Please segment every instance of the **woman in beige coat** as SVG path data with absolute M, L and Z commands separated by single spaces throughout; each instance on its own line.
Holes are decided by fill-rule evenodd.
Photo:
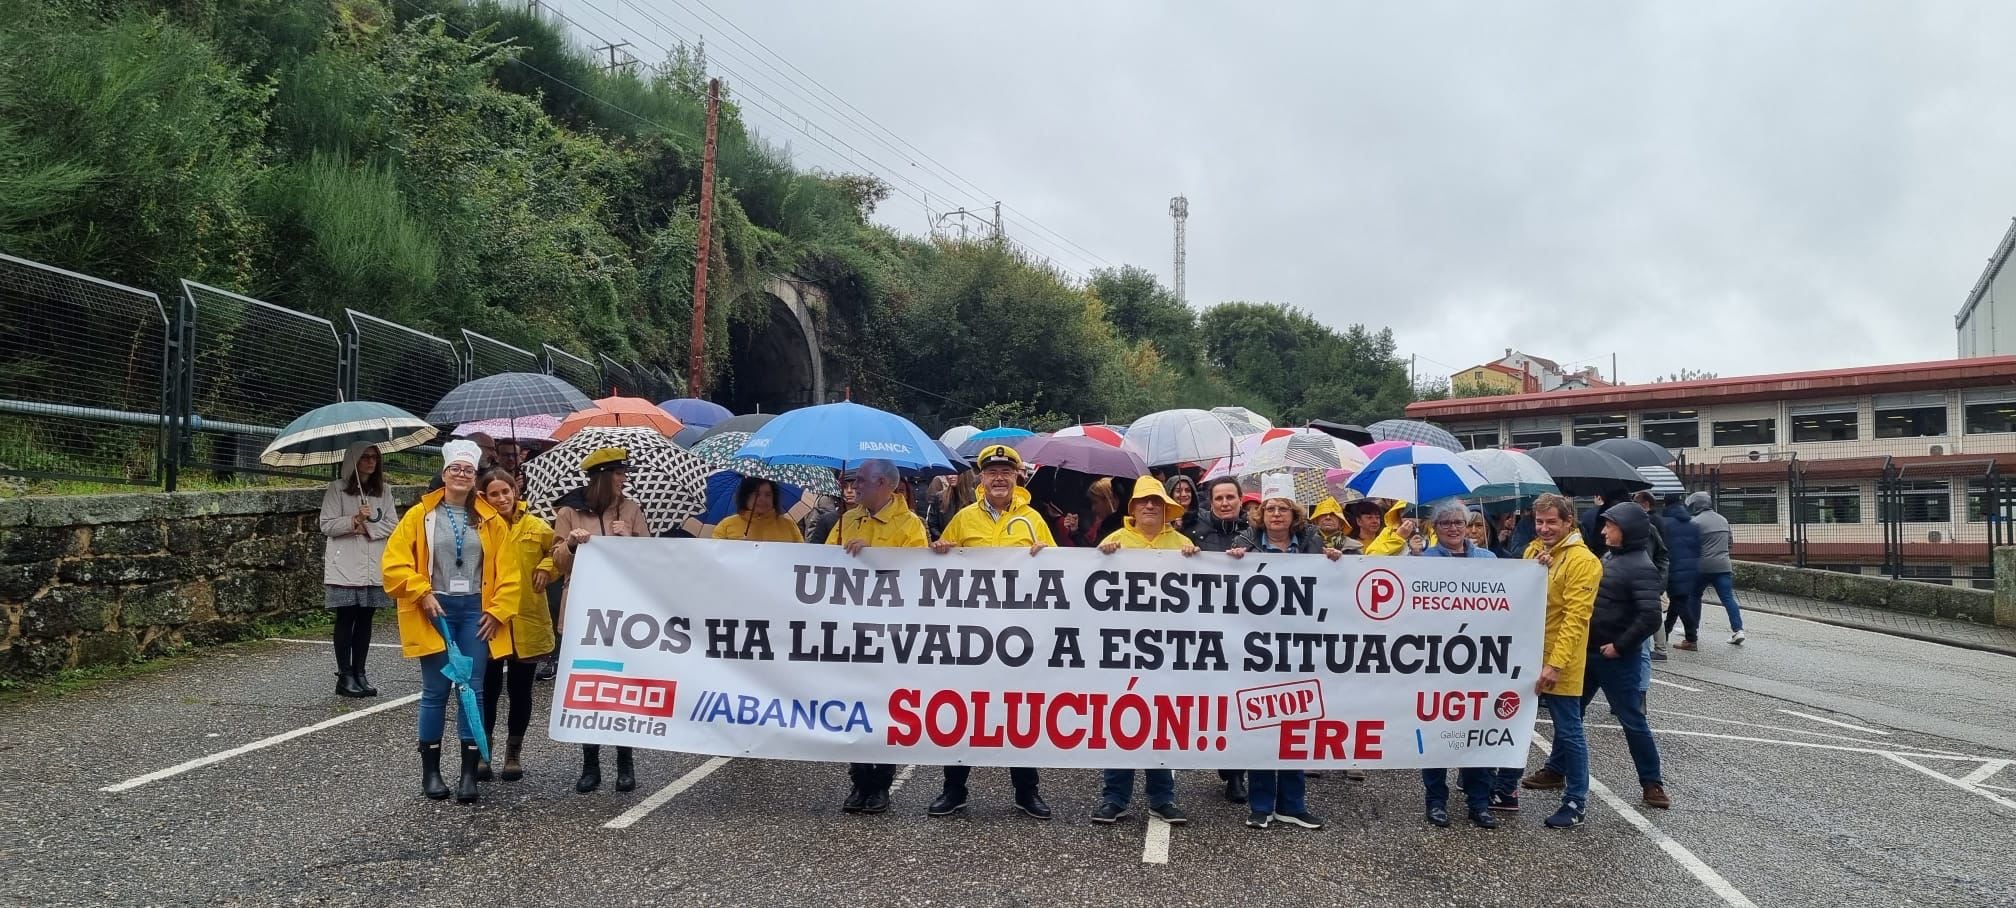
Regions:
M 627 478 L 627 450 L 620 448 L 601 448 L 587 455 L 580 467 L 588 477 L 588 486 L 565 495 L 556 503 L 555 544 L 551 552 L 555 573 L 562 577 L 570 576 L 576 551 L 597 536 L 648 536 L 649 529 L 640 504 L 624 495 Z M 599 756 L 600 745 L 588 744 L 583 745 L 583 770 L 574 788 L 579 793 L 593 792 L 601 783 Z M 631 791 L 635 785 L 632 747 L 616 747 L 616 791 Z M 565 608 L 563 599 L 562 621 L 564 625 Z

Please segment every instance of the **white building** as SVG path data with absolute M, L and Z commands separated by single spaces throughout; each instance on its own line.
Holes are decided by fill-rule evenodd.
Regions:
M 2006 273 L 2004 267 L 2016 246 L 2016 218 L 2011 224 L 1955 318 L 1958 340 L 1958 355 L 1963 358 L 2016 353 L 2016 274 Z

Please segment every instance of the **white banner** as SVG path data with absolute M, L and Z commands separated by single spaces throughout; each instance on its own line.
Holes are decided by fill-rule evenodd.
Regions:
M 581 548 L 569 596 L 550 732 L 554 739 L 721 755 L 827 761 L 1095 768 L 1489 767 L 1523 765 L 1534 721 L 1545 606 L 1545 574 L 1537 564 L 1510 560 L 1229 555 L 1147 551 L 964 549 L 938 556 L 925 549 L 869 549 L 856 559 L 837 546 L 600 536 Z

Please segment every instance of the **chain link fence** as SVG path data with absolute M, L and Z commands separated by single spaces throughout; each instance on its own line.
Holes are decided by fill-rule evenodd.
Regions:
M 463 328 L 464 348 L 467 352 L 465 379 L 469 380 L 504 373 L 541 371 L 540 357 L 532 352 Z
M 187 368 L 175 458 L 180 464 L 208 468 L 220 474 L 248 472 L 319 476 L 322 471 L 278 470 L 260 464 L 259 455 L 282 428 L 302 413 L 343 399 L 343 342 L 331 321 L 184 279 L 180 326 L 187 343 Z
M 543 345 L 547 372 L 565 381 L 590 397 L 599 397 L 602 379 L 596 364 L 586 359 L 578 357 L 550 345 Z

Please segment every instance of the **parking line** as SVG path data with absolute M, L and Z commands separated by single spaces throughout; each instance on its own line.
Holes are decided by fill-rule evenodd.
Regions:
M 917 768 L 917 764 L 905 765 L 894 777 L 889 790 L 891 794 L 901 789 L 912 776 Z
M 1654 734 L 1707 738 L 1752 743 L 1774 744 L 1805 748 L 1889 756 L 1893 754 L 1922 759 L 1954 760 L 1970 762 L 1980 762 L 1991 758 L 1945 752 L 1901 751 L 1873 748 L 1838 745 L 1815 742 L 1772 739 L 1686 730 L 1653 728 Z M 1596 728 L 1609 730 L 1621 730 L 1621 726 L 1613 724 L 1586 723 L 1584 728 Z M 1548 719 L 1536 719 L 1536 724 L 1552 724 Z
M 1776 712 L 1864 733 L 1888 736 L 1890 732 L 1866 727 L 1794 710 L 1779 708 Z
M 1149 816 L 1141 860 L 1143 863 L 1167 865 L 1169 858 L 1169 851 L 1172 826 L 1160 818 Z
M 713 757 L 648 797 L 619 816 L 603 825 L 604 829 L 624 829 L 631 826 L 731 761 L 728 757 Z
M 418 701 L 421 695 L 416 693 L 359 710 L 233 748 L 190 760 L 180 764 L 100 788 L 101 792 L 118 793 L 294 739 L 308 734 Z
M 1755 904 L 1730 882 L 1683 845 L 1672 838 L 1592 775 L 1589 779 L 1590 790 L 1679 864 L 1721 900 L 1734 908 L 1758 908 Z M 1550 746 L 1536 736 L 1532 744 L 1543 753 L 1550 753 Z
M 1652 683 L 1674 688 L 1690 692 L 1701 693 L 1701 689 L 1664 680 L 1657 678 L 1650 679 Z
M 1887 758 L 1927 776 L 1954 786 L 1964 791 L 1975 794 L 2010 810 L 2016 810 L 2016 801 L 1990 792 L 1975 784 L 1966 782 L 1923 766 L 1901 755 L 1893 753 L 1884 753 Z
M 1806 736 L 1870 744 L 1886 744 L 1881 741 L 1783 726 L 1728 719 L 1679 711 L 1661 709 L 1658 714 L 1662 716 L 1675 716 L 1723 724 L 1799 734 Z M 1962 755 L 1948 751 L 1931 751 L 1927 752 L 1943 753 L 1950 756 L 1957 757 Z
M 1979 785 L 2016 761 L 2006 760 L 1994 760 L 1988 762 L 1960 779 L 1963 783 L 1971 785 Z
M 269 637 L 268 639 L 273 641 L 324 646 L 332 646 L 332 640 L 314 640 L 297 638 Z M 368 644 L 373 648 L 386 648 L 395 649 L 400 648 L 400 644 L 380 643 Z

